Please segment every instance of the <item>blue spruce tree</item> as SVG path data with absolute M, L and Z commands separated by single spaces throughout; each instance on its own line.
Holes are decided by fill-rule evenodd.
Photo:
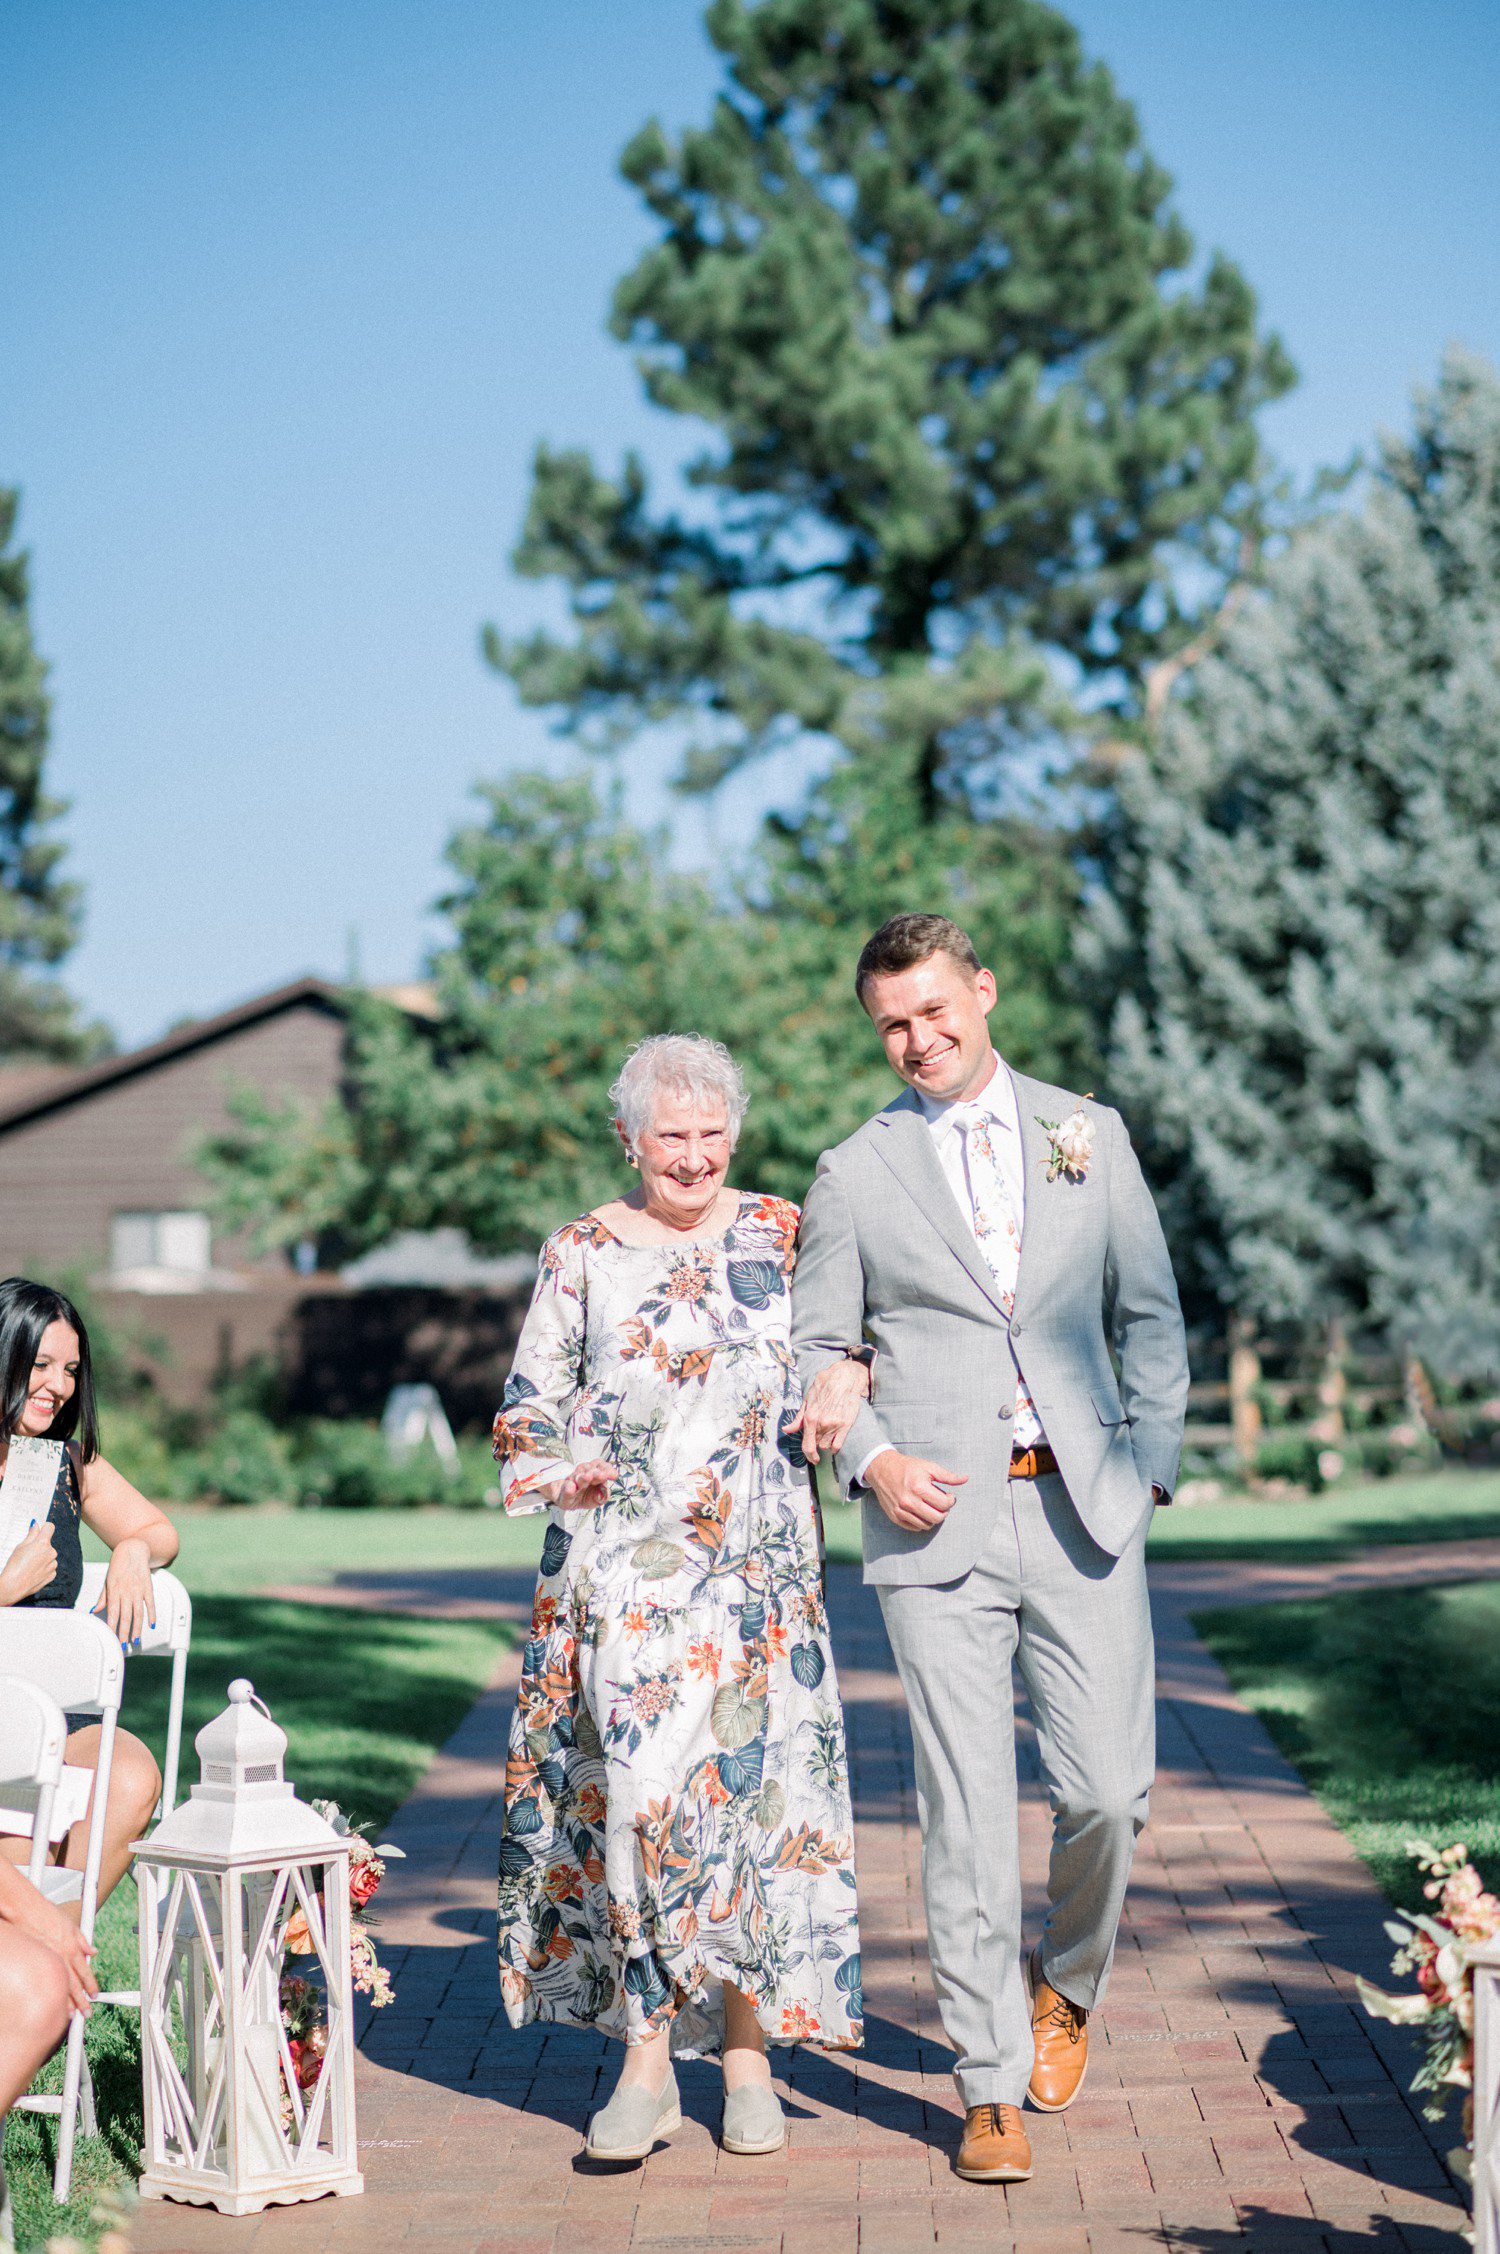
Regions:
M 1155 750 L 1124 770 L 1110 884 L 1095 926 L 1096 960 L 1119 996 L 1109 1029 L 1110 1084 L 1152 1150 L 1188 1280 L 1255 1322 L 1308 1333 L 1332 1323 L 1460 1381 L 1500 1367 L 1500 379 L 1483 361 L 1452 352 L 1433 395 L 1418 397 L 1410 440 L 1386 440 L 1361 507 L 1323 519 L 1297 538 L 1168 709 Z

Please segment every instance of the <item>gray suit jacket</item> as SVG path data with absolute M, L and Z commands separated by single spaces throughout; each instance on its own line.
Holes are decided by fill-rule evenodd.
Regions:
M 877 1347 L 873 1399 L 862 1411 L 834 1466 L 843 1484 L 882 1441 L 968 1476 L 944 1522 L 928 1535 L 897 1530 L 867 1491 L 863 1497 L 865 1576 L 876 1583 L 940 1584 L 970 1570 L 1006 1497 L 1017 1362 L 1023 1372 L 1071 1498 L 1093 1541 L 1111 1555 L 1123 1552 L 1150 1509 L 1153 1484 L 1170 1493 L 1177 1478 L 1188 1381 L 1184 1330 L 1170 1262 L 1155 1208 L 1119 1115 L 1107 1107 L 1015 1072 L 1026 1182 L 1022 1248 L 1012 1315 L 1007 1319 L 997 1285 L 944 1176 L 917 1101 L 910 1090 L 822 1158 L 804 1209 L 792 1290 L 792 1341 L 803 1380 L 863 1338 Z M 1093 1159 L 1082 1181 L 1046 1179 L 1051 1149 L 1038 1117 L 1061 1122 L 1081 1102 L 1097 1126 Z

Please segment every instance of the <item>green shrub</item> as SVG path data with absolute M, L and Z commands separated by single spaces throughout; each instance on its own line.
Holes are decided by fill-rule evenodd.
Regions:
M 195 1491 L 194 1467 L 181 1450 L 173 1450 L 158 1418 L 149 1408 L 140 1406 L 128 1408 L 111 1407 L 101 1417 L 101 1448 L 109 1463 L 148 1498 L 165 1501 L 181 1499 Z
M 1262 1479 L 1284 1479 L 1315 1489 L 1322 1484 L 1318 1466 L 1321 1444 L 1305 1435 L 1267 1435 L 1261 1441 L 1257 1456 L 1257 1474 Z
M 387 1500 L 390 1465 L 387 1447 L 377 1427 L 349 1421 L 321 1419 L 311 1421 L 298 1435 L 295 1470 L 298 1503 L 308 1507 L 369 1508 Z
M 298 1501 L 306 1507 L 365 1508 L 381 1506 L 408 1508 L 439 1504 L 472 1508 L 489 1503 L 495 1491 L 494 1470 L 486 1446 L 468 1441 L 461 1446 L 459 1466 L 451 1472 L 444 1469 L 431 1447 L 425 1445 L 404 1457 L 393 1457 L 378 1427 L 348 1420 L 314 1420 L 302 1429 L 295 1443 L 295 1478 Z
M 295 1491 L 291 1446 L 286 1436 L 252 1409 L 236 1409 L 230 1411 L 195 1455 L 200 1488 L 227 1505 L 242 1506 L 267 1501 L 291 1499 Z
M 461 1440 L 457 1468 L 446 1470 L 429 1444 L 400 1459 L 392 1456 L 378 1427 L 353 1420 L 317 1419 L 286 1427 L 250 1406 L 234 1406 L 210 1421 L 205 1434 L 201 1421 L 170 1410 L 158 1401 L 143 1401 L 129 1408 L 110 1408 L 104 1421 L 104 1447 L 111 1463 L 144 1494 L 164 1502 L 205 1499 L 236 1508 L 274 1500 L 337 1508 L 448 1506 L 468 1509 L 496 1504 L 495 1467 L 485 1441 Z

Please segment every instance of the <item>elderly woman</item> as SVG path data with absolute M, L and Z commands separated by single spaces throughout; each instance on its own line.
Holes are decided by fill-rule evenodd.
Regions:
M 513 2025 L 543 2017 L 601 2029 L 629 2046 L 616 2093 L 588 2127 L 590 2157 L 640 2159 L 681 2121 L 671 2056 L 723 2055 L 725 2148 L 745 2154 L 778 2151 L 786 2128 L 770 2079 L 765 2039 L 852 2048 L 862 2040 L 859 1962 L 845 1742 L 824 1610 L 815 1510 L 803 1454 L 842 1441 L 868 1385 L 857 1363 L 837 1366 L 804 1411 L 787 1339 L 797 1207 L 725 1185 L 747 1097 L 729 1052 L 701 1038 L 659 1036 L 639 1044 L 613 1088 L 617 1131 L 640 1185 L 550 1237 L 493 1438 L 507 1510 L 551 1509 L 511 1741 L 501 1859 L 499 1946 L 503 1998 Z

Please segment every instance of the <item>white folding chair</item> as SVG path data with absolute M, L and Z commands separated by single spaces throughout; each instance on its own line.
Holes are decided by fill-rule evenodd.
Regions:
M 0 1805 L 32 1816 L 32 1842 L 26 1875 L 32 1884 L 41 1888 L 47 1857 L 54 1802 L 63 1766 L 67 1731 L 64 1715 L 54 1699 L 37 1685 L 19 1676 L 0 1675 Z
M 46 1694 L 60 1709 L 98 1716 L 101 1732 L 81 1889 L 80 1920 L 84 1938 L 93 1941 L 111 1768 L 124 1678 L 124 1657 L 117 1637 L 97 1618 L 60 1608 L 0 1607 L 0 1673 L 19 1676 Z M 60 2122 L 53 2194 L 60 2204 L 68 2200 L 73 2154 L 80 2113 L 86 2133 L 96 2133 L 92 2089 L 83 2052 L 84 2018 L 75 2011 L 69 2023 L 62 2095 L 27 2095 L 16 2101 L 20 2109 L 57 2114 Z M 65 1899 L 78 1892 L 77 1875 L 44 1863 L 39 1882 L 52 1899 Z M 46 1836 L 39 1822 L 34 1826 L 32 1857 L 36 1859 L 36 1833 Z
M 19 1815 L 31 1814 L 32 1844 L 27 1873 L 30 1883 L 40 1886 L 47 1855 L 54 1804 L 64 1764 L 66 1721 L 57 1703 L 35 1684 L 15 1676 L 0 1675 L 0 1804 Z M 13 2246 L 14 2218 L 0 2156 L 0 2249 Z
M 181 1580 L 168 1570 L 158 1568 L 151 1576 L 155 1620 L 143 1629 L 140 1643 L 125 1653 L 127 1660 L 148 1656 L 170 1656 L 172 1664 L 167 1735 L 163 1759 L 163 1788 L 158 1814 L 168 1814 L 174 1809 L 179 1772 L 186 1666 L 191 1637 L 193 1603 Z M 74 1609 L 93 1614 L 102 1600 L 108 1567 L 103 1563 L 90 1562 L 84 1564 L 81 1590 Z

